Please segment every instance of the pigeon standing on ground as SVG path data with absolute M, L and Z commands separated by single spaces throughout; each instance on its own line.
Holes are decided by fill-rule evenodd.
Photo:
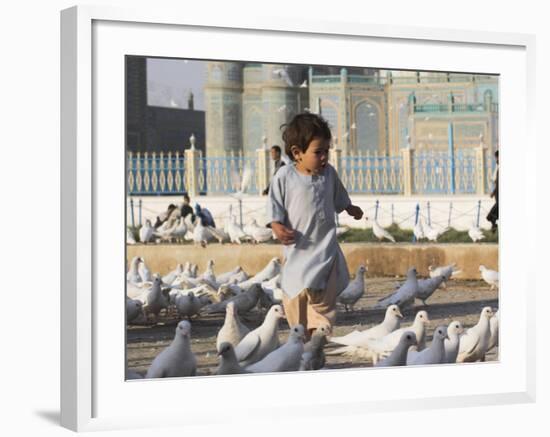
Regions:
M 241 240 L 246 238 L 246 235 L 242 229 L 237 223 L 236 218 L 232 216 L 228 225 L 227 226 L 227 232 L 228 232 L 231 243 L 241 244 Z
M 245 281 L 238 283 L 238 286 L 244 290 L 248 289 L 252 284 L 261 283 L 271 279 L 275 276 L 280 273 L 281 269 L 281 264 L 278 258 L 272 258 L 264 268 L 258 273 L 254 276 L 250 278 Z
M 413 303 L 418 291 L 418 284 L 416 268 L 412 267 L 407 271 L 407 278 L 400 288 L 390 295 L 379 300 L 377 304 L 372 308 L 376 309 L 385 308 L 389 305 L 396 304 L 402 309 Z
M 481 272 L 481 276 L 484 281 L 491 286 L 491 290 L 498 288 L 499 282 L 499 274 L 497 271 L 486 268 L 483 264 L 479 266 L 479 271 Z
M 492 350 L 494 347 L 498 346 L 499 334 L 499 311 L 497 310 L 489 322 L 490 330 L 490 337 L 489 344 L 487 350 L 488 351 Z
M 262 292 L 261 284 L 253 284 L 249 289 L 230 299 L 209 305 L 203 308 L 203 313 L 208 314 L 224 312 L 228 303 L 234 301 L 235 307 L 239 314 L 243 314 L 255 307 Z
M 428 266 L 429 273 L 430 279 L 442 275 L 444 278 L 443 286 L 445 286 L 447 281 L 449 281 L 452 277 L 461 272 L 460 270 L 456 270 L 456 265 L 455 263 L 445 266 L 439 267 L 435 267 L 431 265 Z
M 262 227 L 258 225 L 255 219 L 252 219 L 245 229 L 245 233 L 250 236 L 255 243 L 259 243 L 269 241 L 272 237 L 272 231 L 270 228 Z
M 218 284 L 214 271 L 214 264 L 215 266 L 214 260 L 210 259 L 209 261 L 208 259 L 207 267 L 205 271 L 201 276 L 201 278 L 205 280 L 215 288 L 218 288 L 220 284 Z
M 378 224 L 376 218 L 373 222 L 373 226 L 372 227 L 373 233 L 379 241 L 381 241 L 385 238 L 394 243 L 397 241 L 395 239 L 388 231 Z
M 226 314 L 223 326 L 218 333 L 216 345 L 219 351 L 222 343 L 230 343 L 235 347 L 249 332 L 249 330 L 241 321 L 235 308 L 235 304 L 231 301 L 226 307 Z
M 421 240 L 421 239 L 425 238 L 424 229 L 423 230 L 422 220 L 420 216 L 418 219 L 418 220 L 413 229 L 413 233 L 417 241 Z
M 423 304 L 427 307 L 426 301 L 437 289 L 444 281 L 444 276 L 437 276 L 427 279 L 418 280 L 418 290 L 416 298 L 422 300 Z
M 475 242 L 479 241 L 485 238 L 485 236 L 482 231 L 477 225 L 473 224 L 471 228 L 468 230 L 468 234 L 472 241 Z
M 374 367 L 404 366 L 407 364 L 407 357 L 409 348 L 417 344 L 417 341 L 415 333 L 411 331 L 405 331 L 402 335 L 398 344 L 391 354 L 384 359 L 376 363 Z
M 278 328 L 279 320 L 285 317 L 282 306 L 278 305 L 274 305 L 269 310 L 262 324 L 257 328 L 245 335 L 235 348 L 235 351 L 238 361 L 243 363 L 243 366 L 247 366 L 261 360 L 271 352 L 279 347 Z
M 166 284 L 170 285 L 175 281 L 178 276 L 184 273 L 184 268 L 182 264 L 178 263 L 175 269 L 170 272 L 166 275 L 162 277 L 162 282 Z
M 487 351 L 490 339 L 490 319 L 493 315 L 491 307 L 484 307 L 481 312 L 478 323 L 473 327 L 467 330 L 460 338 L 459 352 L 456 360 L 458 363 L 465 362 L 473 362 L 483 360 Z
M 238 265 L 236 268 L 228 272 L 223 273 L 218 275 L 216 278 L 219 283 L 222 284 L 229 282 L 230 278 L 235 275 L 241 272 L 242 268 Z
M 323 351 L 324 347 L 327 343 L 327 336 L 330 332 L 330 328 L 327 326 L 321 326 L 315 330 L 309 342 L 304 345 L 304 351 L 301 360 L 300 370 L 319 370 L 325 366 L 325 355 Z
M 187 321 L 182 321 L 177 325 L 175 336 L 171 344 L 160 353 L 153 361 L 146 374 L 146 378 L 182 377 L 183 376 L 195 376 L 196 372 L 196 358 L 192 352 L 190 346 L 190 340 L 191 324 Z
M 156 319 L 158 315 L 161 310 L 168 307 L 169 303 L 169 288 L 163 290 L 161 287 L 162 282 L 160 277 L 156 275 L 153 280 L 153 284 L 150 290 L 146 291 L 139 299 L 143 302 L 143 310 L 146 316 L 152 314 Z
M 407 357 L 407 365 L 417 365 L 440 364 L 445 363 L 446 356 L 444 342 L 448 338 L 447 333 L 447 328 L 444 326 L 440 326 L 435 329 L 431 345 L 427 348 L 419 352 L 414 350 L 409 350 Z
M 151 222 L 148 218 L 140 229 L 139 232 L 139 237 L 141 242 L 145 244 L 153 240 L 154 228 L 151 223 Z
M 220 364 L 216 371 L 216 375 L 240 374 L 249 373 L 242 367 L 240 365 L 235 354 L 234 348 L 232 344 L 228 342 L 222 342 L 218 347 L 218 356 L 220 356 Z
M 300 367 L 301 358 L 304 350 L 304 343 L 305 331 L 303 325 L 293 325 L 290 330 L 290 334 L 286 343 L 269 354 L 264 358 L 258 362 L 246 368 L 246 370 L 254 373 L 271 372 L 298 371 Z
M 419 311 L 416 315 L 413 324 L 408 327 L 401 328 L 379 339 L 366 341 L 366 348 L 372 352 L 373 364 L 376 364 L 379 358 L 387 356 L 396 348 L 403 333 L 407 331 L 412 331 L 415 333 L 417 340 L 417 349 L 422 350 L 425 346 L 425 336 L 426 326 L 429 322 L 427 311 Z
M 326 354 L 335 355 L 345 353 L 355 353 L 357 348 L 366 348 L 367 341 L 381 338 L 391 333 L 400 328 L 400 322 L 403 317 L 397 305 L 390 305 L 386 310 L 384 319 L 381 323 L 363 331 L 358 331 L 356 330 L 344 336 L 338 337 L 331 337 L 329 341 L 339 344 L 346 346 L 335 350 Z
M 449 230 L 449 227 L 438 230 L 427 224 L 426 223 L 423 229 L 424 236 L 430 241 L 432 241 L 436 242 L 440 235 L 441 235 Z
M 135 256 L 131 261 L 129 270 L 127 274 L 127 282 L 135 284 L 138 284 L 142 282 L 141 278 L 139 274 L 139 265 L 142 261 L 142 260 L 139 256 Z
M 136 241 L 132 232 L 129 228 L 127 228 L 127 232 L 126 239 L 127 244 L 136 244 Z
M 141 257 L 141 261 L 138 265 L 138 273 L 141 279 L 141 282 L 152 282 L 153 280 L 151 273 L 145 262 L 146 261 L 142 258 Z
M 132 299 L 126 296 L 126 319 L 127 323 L 134 321 L 136 319 L 143 314 L 142 307 L 142 302 L 136 299 Z
M 460 321 L 455 321 L 451 322 L 447 328 L 448 339 L 446 339 L 444 344 L 445 348 L 445 363 L 456 363 L 460 342 L 460 337 L 464 331 L 464 329 Z
M 360 265 L 357 270 L 354 280 L 350 281 L 348 285 L 338 296 L 337 300 L 344 305 L 346 313 L 349 311 L 350 306 L 352 311 L 354 305 L 361 297 L 364 293 L 365 286 L 364 279 L 364 275 L 367 270 L 366 266 Z
M 180 317 L 183 318 L 185 317 L 190 318 L 195 315 L 199 313 L 202 305 L 198 298 L 194 294 L 193 292 L 190 292 L 186 294 L 179 294 L 175 296 L 174 302 Z

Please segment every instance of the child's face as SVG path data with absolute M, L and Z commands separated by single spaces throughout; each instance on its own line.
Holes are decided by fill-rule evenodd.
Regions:
M 323 138 L 314 138 L 309 144 L 307 149 L 304 153 L 296 147 L 293 151 L 294 157 L 297 163 L 297 168 L 304 173 L 311 174 L 318 174 L 326 165 L 328 161 L 328 155 L 330 144 L 330 140 Z

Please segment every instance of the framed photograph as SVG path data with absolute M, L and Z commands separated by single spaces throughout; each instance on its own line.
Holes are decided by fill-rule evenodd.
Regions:
M 433 408 L 531 402 L 535 395 L 533 308 L 526 304 L 534 295 L 526 256 L 534 243 L 517 230 L 530 221 L 526 206 L 534 197 L 534 176 L 526 157 L 535 153 L 532 124 L 534 96 L 534 36 L 302 20 L 289 22 L 271 18 L 226 22 L 205 16 L 190 18 L 182 14 L 78 6 L 61 12 L 62 136 L 62 316 L 61 423 L 73 431 L 232 422 L 244 407 L 258 420 L 379 411 Z M 278 347 L 298 337 L 299 354 L 292 355 L 293 365 L 271 367 L 263 361 L 277 346 L 252 362 L 242 358 L 244 333 L 234 346 L 240 371 L 220 371 L 219 330 L 232 313 L 234 307 L 250 331 L 258 328 L 279 307 L 289 321 L 278 321 Z M 290 287 L 327 293 L 332 283 L 336 294 L 329 310 L 319 312 L 328 325 L 322 364 L 310 372 L 303 356 L 304 341 L 317 334 L 322 325 L 292 314 Z M 380 324 L 391 305 L 397 305 L 404 333 L 415 332 L 416 350 L 405 352 L 406 363 L 384 365 L 397 347 L 369 337 L 368 345 L 349 343 L 349 336 Z M 330 259 L 313 252 L 298 252 L 307 202 L 320 206 L 311 225 L 325 224 L 313 249 L 332 231 Z M 430 361 L 424 351 L 443 347 L 454 319 L 465 325 L 456 336 L 458 359 Z M 161 356 L 181 336 L 193 355 L 192 366 L 173 370 Z M 283 190 L 284 177 L 338 186 L 338 191 L 311 197 L 299 193 L 299 183 Z M 419 283 L 431 276 L 439 281 L 428 297 L 419 296 Z M 414 321 L 423 311 L 432 321 L 426 333 L 414 331 Z M 236 299 L 256 287 L 258 295 L 250 308 L 242 308 Z M 497 342 L 489 345 L 489 319 L 498 321 Z M 358 282 L 360 295 L 347 301 L 342 293 Z M 476 333 L 487 307 L 487 331 Z M 435 272 L 436 266 L 450 268 L 448 278 Z M 470 347 L 464 337 L 480 334 Z M 484 343 L 483 351 L 474 356 L 467 354 Z M 301 147 L 303 132 L 314 132 Z M 309 279 L 315 270 L 324 280 Z

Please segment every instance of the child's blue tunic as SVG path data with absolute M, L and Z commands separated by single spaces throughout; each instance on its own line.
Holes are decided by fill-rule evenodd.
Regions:
M 281 279 L 281 287 L 288 297 L 293 298 L 306 288 L 325 289 L 330 272 L 334 266 L 337 270 L 337 292 L 340 293 L 349 283 L 349 274 L 344 256 L 337 242 L 336 231 L 335 213 L 340 213 L 350 205 L 351 201 L 334 168 L 328 164 L 318 175 L 309 176 L 299 173 L 293 163 L 280 168 L 274 177 L 270 187 L 267 205 L 267 224 L 276 221 L 295 231 L 295 244 L 285 246 L 284 251 L 285 262 L 282 268 Z

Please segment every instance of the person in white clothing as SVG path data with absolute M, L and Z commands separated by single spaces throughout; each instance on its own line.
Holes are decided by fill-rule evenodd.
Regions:
M 337 241 L 335 214 L 345 211 L 358 221 L 364 214 L 360 207 L 353 205 L 346 190 L 333 167 L 328 162 L 328 155 L 331 139 L 331 132 L 326 121 L 317 114 L 305 113 L 296 115 L 291 122 L 284 126 L 283 138 L 286 152 L 293 162 L 279 169 L 270 186 L 267 208 L 267 226 L 271 227 L 277 238 L 285 245 L 284 254 L 285 259 L 281 274 L 281 287 L 283 291 L 283 304 L 289 325 L 303 324 L 309 337 L 319 326 L 332 326 L 335 320 L 337 295 L 348 285 L 349 275 L 345 259 Z

